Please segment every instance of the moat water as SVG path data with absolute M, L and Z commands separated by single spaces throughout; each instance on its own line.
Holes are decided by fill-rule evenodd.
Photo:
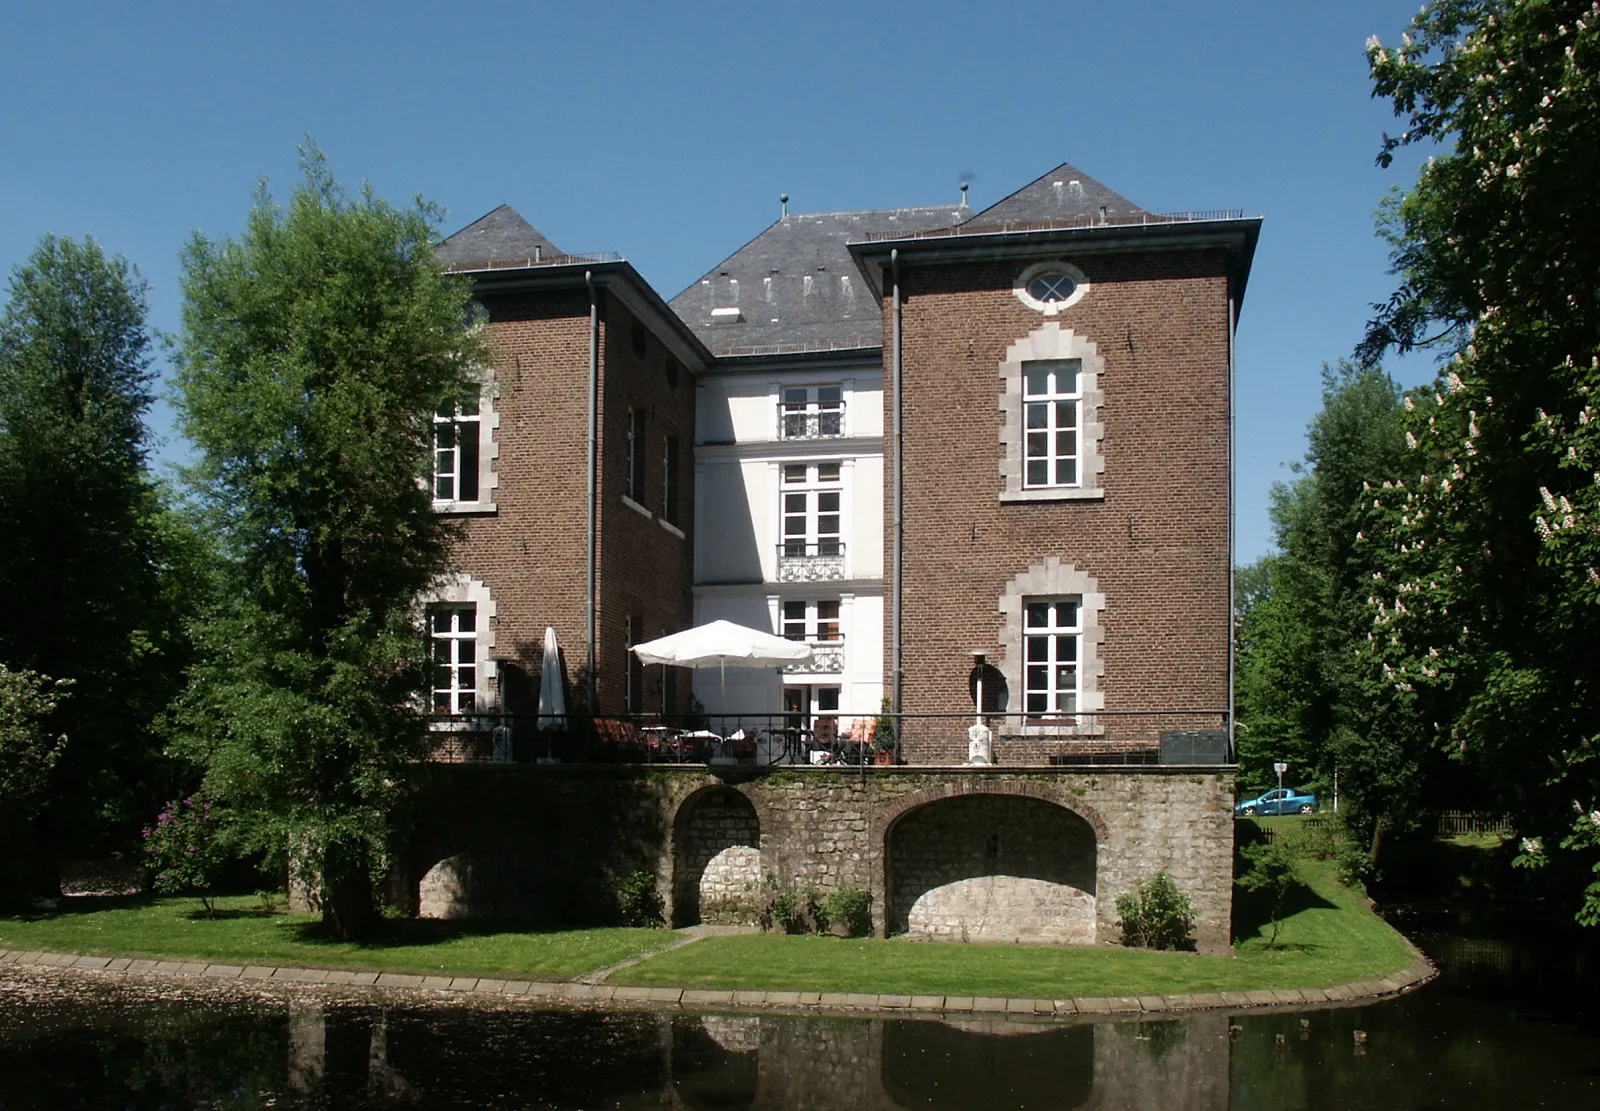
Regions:
M 1403 998 L 1353 1008 L 1048 1026 L 644 1012 L 546 1011 L 449 1003 L 388 1005 L 308 993 L 288 997 L 174 983 L 161 988 L 63 974 L 0 974 L 0 1109 L 335 1108 L 743 1108 L 1158 1109 L 1176 1111 L 1267 1109 L 1600 1108 L 1600 980 L 1587 943 L 1545 931 L 1520 933 L 1412 918 L 1398 921 L 1442 968 L 1439 980 Z

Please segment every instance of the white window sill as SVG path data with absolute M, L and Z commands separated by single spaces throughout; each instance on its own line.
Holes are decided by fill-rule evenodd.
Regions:
M 436 512 L 447 514 L 469 515 L 496 514 L 498 510 L 497 504 L 491 501 L 476 501 L 472 502 L 452 501 L 434 501 L 433 507 Z
M 657 518 L 657 523 L 666 531 L 681 540 L 686 538 L 685 532 L 677 526 L 663 518 Z
M 654 515 L 652 511 L 625 494 L 621 498 L 624 505 L 648 519 L 654 519 Z
M 1100 488 L 1060 487 L 1043 487 L 1001 492 L 998 499 L 1002 503 L 1055 502 L 1059 501 L 1104 501 L 1105 491 Z

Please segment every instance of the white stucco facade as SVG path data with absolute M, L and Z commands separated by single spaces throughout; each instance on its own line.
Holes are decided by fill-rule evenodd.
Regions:
M 882 372 L 872 353 L 868 360 L 777 358 L 703 376 L 698 386 L 695 461 L 695 623 L 722 619 L 807 640 L 814 647 L 814 663 L 804 670 L 737 669 L 727 672 L 724 702 L 722 677 L 710 670 L 695 674 L 694 691 L 711 714 L 764 714 L 801 707 L 808 713 L 838 713 L 841 719 L 876 714 L 883 696 L 883 503 Z

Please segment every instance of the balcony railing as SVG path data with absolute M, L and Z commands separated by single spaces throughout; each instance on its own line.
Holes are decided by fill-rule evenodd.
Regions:
M 931 714 L 838 713 L 571 715 L 553 718 L 529 713 L 460 715 L 430 719 L 435 739 L 433 761 L 449 763 L 524 763 L 854 766 L 893 764 L 929 767 L 967 767 L 973 713 Z M 991 732 L 995 766 L 1002 768 L 1114 765 L 1208 766 L 1230 763 L 1227 714 L 1221 711 L 1173 710 L 1169 711 L 1095 711 L 1049 719 L 1012 714 L 984 715 Z
M 778 581 L 788 583 L 809 583 L 841 580 L 845 578 L 845 544 L 836 538 L 818 541 L 784 540 L 777 545 Z
M 789 664 L 782 669 L 787 673 L 839 674 L 844 671 L 844 645 L 836 641 L 828 642 L 811 642 L 812 658 L 809 662 Z
M 844 436 L 844 403 L 840 401 L 827 408 L 810 409 L 778 403 L 780 439 L 813 439 Z

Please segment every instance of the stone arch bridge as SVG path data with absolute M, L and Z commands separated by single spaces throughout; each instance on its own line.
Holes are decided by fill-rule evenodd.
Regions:
M 654 876 L 670 924 L 754 921 L 764 886 L 827 893 L 850 885 L 870 892 L 874 932 L 972 941 L 1089 944 L 1116 941 L 1115 896 L 1159 871 L 1168 871 L 1200 912 L 1197 940 L 1204 951 L 1228 948 L 1233 844 L 1231 769 L 1149 765 L 1086 769 L 775 769 L 720 778 L 701 768 L 521 765 L 450 765 L 431 770 L 419 827 L 395 877 L 395 898 L 426 917 L 495 917 L 571 924 L 615 921 L 621 880 L 642 870 Z

